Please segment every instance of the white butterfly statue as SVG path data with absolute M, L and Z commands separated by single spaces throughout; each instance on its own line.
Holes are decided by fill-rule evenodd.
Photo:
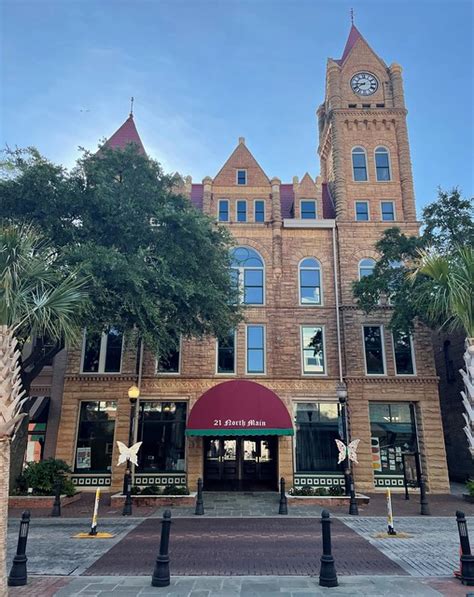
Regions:
M 138 462 L 137 457 L 138 451 L 142 444 L 142 442 L 138 442 L 131 446 L 132 447 L 128 447 L 122 442 L 117 440 L 117 444 L 119 449 L 119 454 L 118 465 L 125 463 L 128 459 L 136 466 L 138 466 Z
M 352 461 L 358 464 L 357 455 L 356 451 L 359 443 L 361 439 L 356 439 L 350 442 L 347 446 L 339 439 L 335 439 L 339 451 L 338 460 L 338 464 L 345 460 L 347 458 Z

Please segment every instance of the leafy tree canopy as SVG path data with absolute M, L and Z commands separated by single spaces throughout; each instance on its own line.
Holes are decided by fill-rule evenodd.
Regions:
M 418 268 L 420 257 L 424 252 L 429 251 L 448 258 L 454 268 L 460 246 L 474 246 L 473 200 L 462 198 L 458 188 L 454 188 L 449 192 L 438 189 L 438 199 L 424 208 L 422 214 L 422 227 L 420 236 L 407 236 L 397 227 L 387 229 L 375 246 L 380 256 L 376 263 L 373 274 L 353 283 L 353 290 L 359 307 L 368 312 L 389 301 L 393 309 L 390 325 L 393 330 L 409 331 L 413 328 L 415 318 L 432 327 L 441 327 L 446 321 L 445 313 L 432 308 L 432 298 L 434 294 L 436 281 Z M 419 275 L 410 275 L 417 270 Z
M 158 163 L 138 153 L 136 146 L 130 145 L 124 150 L 101 149 L 96 155 L 83 150 L 82 156 L 71 171 L 52 163 L 33 148 L 4 151 L 0 182 L 0 217 L 33 224 L 47 236 L 57 253 L 56 258 L 58 266 L 88 277 L 89 304 L 83 316 L 83 326 L 94 331 L 102 331 L 111 325 L 127 330 L 136 329 L 147 345 L 164 355 L 175 346 L 179 335 L 198 337 L 209 334 L 221 336 L 237 323 L 241 316 L 229 275 L 231 238 L 228 232 L 193 207 L 187 198 L 179 193 L 181 181 L 177 175 L 166 175 Z

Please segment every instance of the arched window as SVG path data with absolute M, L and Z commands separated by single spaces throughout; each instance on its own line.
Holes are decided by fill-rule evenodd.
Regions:
M 354 181 L 367 181 L 367 166 L 366 153 L 364 147 L 356 147 L 352 149 L 352 154 L 353 176 Z
M 301 261 L 299 267 L 299 278 L 300 304 L 305 305 L 321 305 L 321 267 L 319 261 L 314 258 L 306 258 Z
M 384 147 L 377 147 L 375 153 L 376 177 L 377 181 L 391 181 L 390 162 L 388 149 Z
M 359 280 L 365 277 L 372 275 L 374 271 L 375 264 L 375 260 L 371 258 L 365 258 L 367 259 L 362 259 L 359 263 Z
M 245 247 L 237 247 L 231 251 L 231 273 L 236 285 L 239 289 L 242 303 L 249 305 L 260 305 L 264 304 L 264 262 L 260 255 L 253 249 Z

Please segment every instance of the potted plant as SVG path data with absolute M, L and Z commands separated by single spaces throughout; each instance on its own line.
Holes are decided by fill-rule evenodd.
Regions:
M 464 500 L 470 502 L 470 503 L 474 503 L 474 479 L 469 479 L 466 484 L 466 488 L 468 492 L 469 493 L 464 493 L 463 496 Z

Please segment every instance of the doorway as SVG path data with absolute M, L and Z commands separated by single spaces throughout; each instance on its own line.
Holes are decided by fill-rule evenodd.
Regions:
M 269 490 L 274 491 L 278 490 L 277 475 L 277 460 L 278 438 L 269 436 L 252 436 L 248 437 L 212 437 L 204 439 L 204 487 L 208 490 L 217 490 L 252 491 Z

